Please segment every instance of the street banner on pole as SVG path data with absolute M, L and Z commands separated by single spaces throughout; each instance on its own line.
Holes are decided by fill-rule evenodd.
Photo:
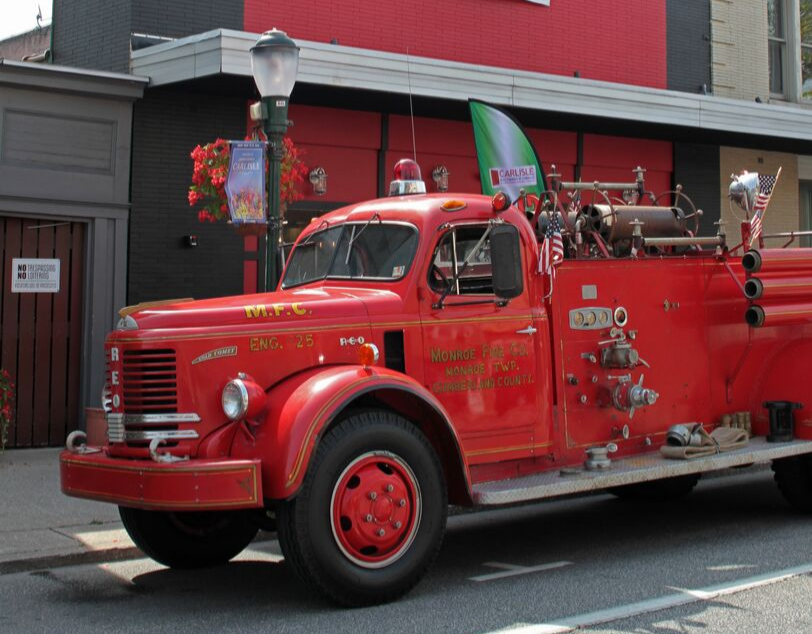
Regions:
M 520 123 L 504 110 L 477 100 L 470 99 L 469 102 L 474 132 L 476 150 L 483 194 L 492 196 L 498 192 L 504 192 L 514 203 L 520 196 L 520 192 L 538 197 L 545 190 L 543 170 L 534 147 Z
M 266 222 L 265 189 L 265 171 L 264 167 L 265 143 L 253 141 L 231 141 L 229 170 L 225 186 L 227 196 L 231 222 L 235 224 L 254 224 Z

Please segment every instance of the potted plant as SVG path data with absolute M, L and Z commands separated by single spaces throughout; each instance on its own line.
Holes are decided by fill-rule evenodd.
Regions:
M 14 390 L 15 386 L 11 379 L 10 374 L 4 369 L 0 369 L 0 451 L 4 451 L 8 438 L 8 431 L 12 417 L 12 409 L 11 405 L 14 398 Z

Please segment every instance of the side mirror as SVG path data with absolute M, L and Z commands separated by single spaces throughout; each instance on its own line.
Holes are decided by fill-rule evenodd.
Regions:
M 490 245 L 494 294 L 498 297 L 505 299 L 512 299 L 519 296 L 523 291 L 523 279 L 521 263 L 521 257 L 520 238 L 518 230 L 515 226 L 508 224 L 501 224 L 493 227 L 490 236 Z

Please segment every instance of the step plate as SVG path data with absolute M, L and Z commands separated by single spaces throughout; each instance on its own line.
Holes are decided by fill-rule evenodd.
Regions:
M 586 492 L 670 477 L 717 470 L 803 454 L 812 453 L 812 441 L 795 441 L 788 443 L 768 443 L 763 437 L 751 438 L 748 447 L 707 457 L 690 460 L 673 460 L 663 458 L 659 452 L 630 458 L 613 460 L 611 468 L 601 471 L 587 471 L 581 468 L 573 474 L 563 475 L 557 470 L 504 481 L 499 481 L 476 484 L 473 488 L 473 498 L 476 505 L 500 505 Z

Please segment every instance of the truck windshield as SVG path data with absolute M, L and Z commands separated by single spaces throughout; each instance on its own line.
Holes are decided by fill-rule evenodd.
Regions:
M 416 228 L 410 225 L 383 223 L 375 217 L 369 222 L 348 223 L 313 233 L 298 244 L 291 255 L 281 287 L 288 288 L 322 279 L 370 279 L 392 281 L 402 278 L 410 269 L 418 243 L 418 234 Z

